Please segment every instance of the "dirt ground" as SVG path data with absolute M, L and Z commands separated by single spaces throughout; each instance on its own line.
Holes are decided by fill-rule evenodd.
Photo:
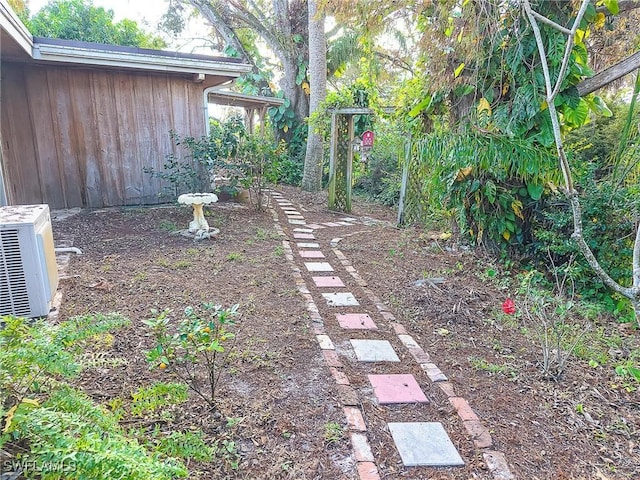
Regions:
M 213 416 L 195 395 L 160 418 L 128 419 L 128 426 L 152 430 L 157 424 L 163 432 L 201 428 L 209 441 L 222 438 L 235 442 L 241 463 L 236 471 L 224 457 L 210 463 L 190 463 L 191 478 L 294 479 L 356 479 L 357 475 L 349 439 L 329 441 L 324 436 L 330 422 L 346 425 L 338 392 L 316 342 L 303 299 L 298 292 L 270 212 L 258 213 L 243 205 L 223 201 L 206 210 L 210 224 L 221 230 L 216 239 L 197 242 L 171 232 L 187 226 L 192 214 L 185 207 L 125 208 L 82 212 L 54 223 L 54 237 L 81 249 L 84 254 L 72 257 L 61 283 L 63 299 L 58 318 L 96 312 L 119 312 L 131 319 L 132 325 L 119 333 L 104 355 L 114 362 L 85 370 L 79 382 L 93 398 L 107 405 L 114 398 L 128 399 L 138 386 L 175 379 L 170 371 L 149 370 L 144 353 L 152 343 L 142 322 L 151 316 L 151 310 L 172 309 L 174 319 L 188 306 L 208 302 L 229 306 L 239 302 L 241 314 L 234 329 L 238 339 L 221 381 L 217 405 L 223 417 Z M 572 359 L 563 378 L 555 383 L 540 376 L 541 348 L 522 332 L 525 326 L 518 316 L 507 318 L 501 312 L 501 302 L 513 293 L 502 275 L 486 276 L 488 267 L 500 271 L 479 253 L 458 248 L 431 233 L 413 228 L 394 228 L 395 212 L 357 199 L 352 216 L 361 221 L 349 230 L 319 230 L 316 237 L 323 245 L 336 236 L 344 237 L 338 246 L 373 290 L 464 396 L 491 432 L 495 448 L 504 453 L 517 479 L 640 479 L 640 393 L 621 381 L 610 368 L 589 366 L 586 360 Z M 429 406 L 381 409 L 361 385 L 355 384 L 368 425 L 367 433 L 382 479 L 491 479 L 478 451 L 441 392 L 428 391 Z M 404 468 L 385 425 L 391 418 L 406 420 L 427 414 L 432 421 L 441 421 L 466 462 L 465 468 L 443 469 Z M 288 187 L 278 189 L 302 211 L 308 222 L 325 222 L 343 216 L 326 210 L 326 194 L 310 195 Z M 626 349 L 638 348 L 638 333 L 603 319 L 604 336 L 622 338 Z M 417 287 L 413 283 L 421 278 L 443 278 L 442 283 Z M 332 338 L 339 346 L 347 338 Z

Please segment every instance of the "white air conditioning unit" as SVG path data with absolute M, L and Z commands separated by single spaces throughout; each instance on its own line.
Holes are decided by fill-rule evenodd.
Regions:
M 25 206 L 12 206 L 0 207 L 0 315 L 10 315 L 29 318 L 45 316 L 49 313 L 50 303 L 56 291 L 58 283 L 58 276 L 51 222 L 48 205 L 29 205 Z

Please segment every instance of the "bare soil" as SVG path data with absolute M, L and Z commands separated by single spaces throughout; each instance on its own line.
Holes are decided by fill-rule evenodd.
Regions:
M 124 208 L 82 212 L 54 223 L 55 239 L 70 241 L 84 253 L 71 259 L 61 283 L 63 296 L 59 319 L 95 312 L 120 312 L 132 320 L 131 326 L 117 333 L 105 356 L 118 360 L 118 366 L 86 369 L 78 383 L 96 400 L 105 404 L 117 397 L 129 402 L 133 391 L 152 382 L 176 380 L 171 371 L 149 370 L 144 353 L 153 344 L 141 320 L 151 317 L 151 310 L 171 309 L 176 320 L 186 306 L 209 302 L 225 305 L 240 304 L 241 315 L 234 329 L 238 339 L 220 383 L 217 416 L 196 396 L 156 418 L 128 419 L 127 426 L 151 430 L 157 425 L 164 432 L 201 428 L 209 441 L 223 438 L 235 442 L 241 461 L 236 471 L 224 457 L 210 463 L 190 462 L 191 478 L 294 479 L 356 479 L 357 473 L 348 436 L 332 443 L 325 438 L 327 423 L 345 424 L 339 390 L 326 365 L 312 330 L 303 298 L 298 292 L 270 212 L 255 212 L 246 206 L 222 201 L 207 210 L 209 223 L 221 231 L 215 239 L 198 242 L 170 232 L 187 226 L 192 214 L 186 207 Z M 522 317 L 501 314 L 501 302 L 513 293 L 499 268 L 481 254 L 438 240 L 438 234 L 412 228 L 399 230 L 393 226 L 396 212 L 358 199 L 351 215 L 360 221 L 353 227 L 317 230 L 316 235 L 325 252 L 331 238 L 342 237 L 338 247 L 409 332 L 448 377 L 460 396 L 464 396 L 490 431 L 496 449 L 504 452 L 514 475 L 520 479 L 640 479 L 640 394 L 636 385 L 615 376 L 612 367 L 590 367 L 586 359 L 573 358 L 560 382 L 545 381 L 540 373 L 541 352 Z M 362 376 L 345 365 L 345 371 L 357 391 L 368 428 L 367 433 L 382 479 L 491 479 L 481 456 L 443 392 L 421 380 L 429 401 L 427 405 L 380 408 Z M 389 421 L 441 421 L 467 464 L 455 469 L 404 468 L 385 424 Z M 308 223 L 330 221 L 345 215 L 326 210 L 326 194 L 307 194 L 291 188 L 278 189 L 302 211 Z M 621 338 L 609 354 L 622 360 L 639 344 L 637 332 L 602 317 L 602 338 Z M 348 356 L 348 337 L 337 330 L 330 332 L 339 354 Z M 415 279 L 444 278 L 442 283 L 415 287 Z M 485 275 L 489 266 L 500 272 L 495 278 Z M 425 376 L 416 364 L 412 372 L 417 378 Z M 291 230 L 280 212 L 281 223 L 289 235 Z

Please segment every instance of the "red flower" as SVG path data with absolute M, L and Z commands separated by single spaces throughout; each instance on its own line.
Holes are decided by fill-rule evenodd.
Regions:
M 514 314 L 516 313 L 516 309 L 515 304 L 513 300 L 509 298 L 507 298 L 502 305 L 503 312 L 507 314 Z

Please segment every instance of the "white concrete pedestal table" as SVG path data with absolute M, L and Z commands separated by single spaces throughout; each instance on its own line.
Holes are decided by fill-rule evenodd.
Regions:
M 217 202 L 219 197 L 212 193 L 191 193 L 178 196 L 178 203 L 192 206 L 193 210 L 194 218 L 189 224 L 189 232 L 193 234 L 202 234 L 209 231 L 209 226 L 203 214 L 203 206 L 206 205 Z

